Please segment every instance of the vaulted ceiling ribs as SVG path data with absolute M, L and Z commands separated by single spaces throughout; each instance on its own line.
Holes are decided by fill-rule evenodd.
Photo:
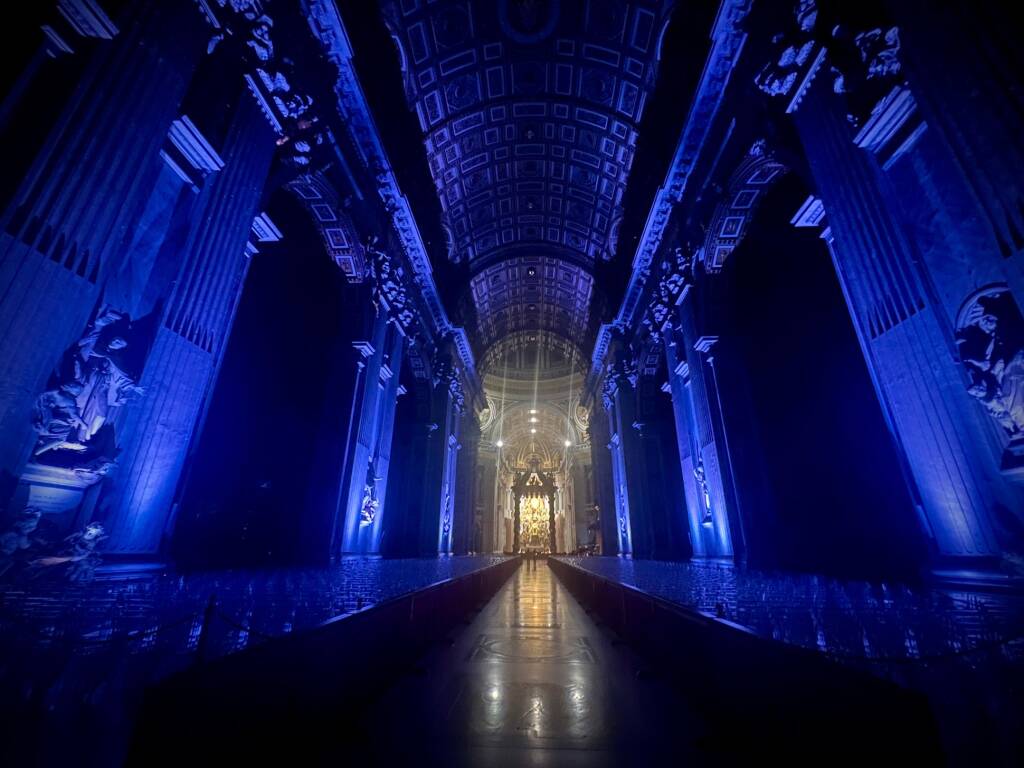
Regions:
M 471 294 L 477 310 L 479 343 L 484 348 L 508 333 L 526 329 L 549 330 L 579 340 L 586 332 L 593 287 L 592 264 L 614 254 L 624 191 L 635 150 L 638 122 L 654 82 L 660 36 L 668 20 L 669 0 L 382 0 L 386 21 L 400 49 L 408 99 L 419 117 L 431 170 L 441 201 L 451 260 L 471 263 Z

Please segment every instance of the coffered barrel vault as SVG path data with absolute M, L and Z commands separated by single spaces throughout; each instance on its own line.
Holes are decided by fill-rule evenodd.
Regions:
M 419 0 L 383 0 L 386 20 L 400 51 L 407 97 L 423 128 L 430 168 L 441 202 L 450 260 L 469 263 L 473 274 L 471 289 L 484 348 L 508 332 L 536 328 L 579 339 L 585 332 L 593 285 L 592 264 L 613 257 L 622 211 L 622 200 L 636 147 L 638 122 L 654 83 L 660 37 L 668 20 L 671 2 L 604 0 L 530 2 L 423 2 Z

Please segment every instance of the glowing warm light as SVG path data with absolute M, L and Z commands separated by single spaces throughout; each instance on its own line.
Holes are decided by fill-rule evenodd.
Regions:
M 502 448 L 504 445 L 504 444 L 503 440 L 499 440 L 495 443 L 498 448 Z
M 566 439 L 564 442 L 564 446 L 566 447 L 570 447 L 572 444 L 570 440 Z
M 530 409 L 529 412 L 531 414 L 536 414 L 537 412 L 537 410 L 535 409 Z
M 529 420 L 530 423 L 537 423 L 538 421 L 539 420 L 535 417 L 531 417 Z
M 533 427 L 530 431 L 531 434 L 536 434 L 537 432 L 538 431 L 534 428 Z
M 550 510 L 548 497 L 539 495 L 520 496 L 520 539 L 524 549 L 534 549 L 546 551 L 549 545 L 550 525 Z

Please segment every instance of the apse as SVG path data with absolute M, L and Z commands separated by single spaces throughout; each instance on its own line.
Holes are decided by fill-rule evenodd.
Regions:
M 596 516 L 590 482 L 592 468 L 589 435 L 589 410 L 581 404 L 584 368 L 578 347 L 563 337 L 545 331 L 524 331 L 509 335 L 491 347 L 482 362 L 483 384 L 488 403 L 481 426 L 481 461 L 496 484 L 492 509 L 495 521 L 496 548 L 514 551 L 523 548 L 554 552 L 588 551 L 597 548 L 595 528 Z M 526 535 L 527 518 L 523 513 L 526 508 L 550 523 L 550 536 L 545 535 L 543 542 L 536 541 L 536 532 Z M 528 493 L 524 490 L 531 482 L 537 491 Z

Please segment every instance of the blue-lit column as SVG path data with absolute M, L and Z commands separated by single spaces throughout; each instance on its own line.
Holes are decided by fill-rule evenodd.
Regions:
M 636 437 L 634 482 L 640 482 L 639 502 L 633 507 L 632 522 L 635 556 L 665 560 L 680 559 L 690 555 L 687 531 L 685 502 L 680 479 L 680 472 L 670 434 L 671 425 L 652 415 L 649 419 L 634 422 L 633 427 Z M 644 533 L 641 541 L 641 529 Z
M 213 385 L 228 338 L 249 263 L 247 245 L 275 148 L 275 136 L 255 102 L 245 92 L 239 102 L 224 146 L 224 168 L 210 178 L 196 202 L 181 269 L 149 353 L 140 382 L 146 395 L 125 407 L 118 466 L 100 503 L 100 515 L 110 536 L 109 551 L 143 556 L 157 552 L 171 516 L 173 498 L 196 426 Z
M 634 551 L 631 525 L 635 491 L 630 482 L 630 476 L 627 470 L 627 454 L 632 432 L 633 389 L 627 372 L 622 370 L 622 365 L 616 364 L 606 375 L 603 392 L 609 427 L 609 448 L 614 502 L 612 519 L 615 525 L 611 538 L 615 543 L 617 555 L 632 556 Z
M 999 474 L 984 416 L 969 394 L 957 362 L 952 327 L 939 304 L 916 249 L 897 218 L 891 188 L 872 155 L 855 147 L 843 103 L 822 74 L 802 88 L 801 99 L 793 101 L 796 125 L 827 213 L 834 238 L 833 255 L 871 368 L 893 427 L 895 440 L 905 454 L 919 500 L 922 522 L 940 560 L 988 558 L 999 553 L 990 515 L 996 508 L 1015 509 L 1022 500 Z
M 669 385 L 672 399 L 690 539 L 694 556 L 731 558 L 734 552 L 720 473 L 716 471 L 712 477 L 708 476 L 708 463 L 703 460 L 704 452 L 715 458 L 712 466 L 719 466 L 707 413 L 707 404 L 703 403 L 702 414 L 704 419 L 698 420 L 698 410 L 694 398 L 694 389 L 705 393 L 702 380 L 695 386 L 692 381 L 685 338 L 679 333 L 675 330 L 665 338 L 666 360 L 669 371 Z M 715 495 L 722 501 L 715 505 Z
M 592 415 L 589 422 L 589 432 L 592 455 L 592 466 L 593 494 L 598 506 L 600 541 L 600 553 L 604 555 L 618 555 L 618 533 L 614 473 L 611 449 L 610 415 L 607 408 L 611 403 L 610 398 L 602 398 L 601 403 L 595 403 Z
M 415 557 L 429 552 L 423 536 L 424 499 L 430 495 L 429 488 L 436 478 L 429 474 L 432 449 L 437 431 L 432 412 L 433 390 L 428 379 L 413 377 L 411 388 L 399 402 L 402 411 L 398 415 L 393 441 L 393 457 L 390 473 L 397 473 L 390 487 L 386 517 L 383 523 L 382 554 L 392 557 Z
M 105 280 L 122 264 L 145 201 L 163 166 L 159 153 L 205 41 L 201 17 L 190 4 L 138 3 L 118 23 L 121 31 L 112 42 L 99 44 L 77 88 L 0 220 L 0 463 L 0 472 L 7 483 L 20 474 L 35 441 L 31 417 L 33 405 L 65 350 L 81 336 L 99 300 Z
M 482 444 L 478 447 L 475 486 L 475 495 L 481 514 L 480 553 L 500 552 L 499 530 L 504 524 L 497 514 L 498 477 L 497 468 L 497 452 Z
M 442 422 L 443 431 L 441 435 L 440 447 L 442 451 L 440 501 L 438 508 L 437 549 L 438 554 L 452 554 L 454 550 L 455 505 L 456 483 L 458 475 L 458 457 L 460 445 L 460 439 L 462 407 L 459 403 L 455 391 L 449 388 L 445 402 L 445 416 Z M 449 387 L 458 385 L 448 382 Z
M 453 545 L 453 551 L 457 554 L 465 554 L 474 549 L 478 494 L 476 486 L 480 436 L 479 426 L 476 417 L 468 410 L 461 418 L 460 439 L 457 459 Z
M 718 337 L 701 333 L 698 328 L 696 305 L 698 297 L 694 288 L 686 287 L 679 296 L 676 312 L 676 345 L 670 351 L 674 403 L 691 427 L 687 431 L 690 438 L 690 461 L 681 467 L 689 505 L 691 493 L 695 503 L 689 510 L 691 541 L 694 551 L 708 557 L 732 557 L 745 552 L 739 493 L 730 453 L 729 439 L 723 417 L 722 406 L 711 362 Z
M 887 4 L 898 24 L 899 58 L 929 131 L 938 136 L 955 168 L 958 182 L 966 188 L 987 230 L 987 242 L 970 242 L 972 260 L 1007 259 L 1018 304 L 1024 303 L 1024 103 L 1020 80 L 1024 65 L 1020 44 L 1019 23 L 1011 3 L 978 3 L 961 0 L 936 4 L 927 0 L 897 0 Z M 963 230 L 971 222 L 953 221 L 956 230 Z
M 386 312 L 380 311 L 375 319 L 371 340 L 355 344 L 362 355 L 361 366 L 356 374 L 360 379 L 355 391 L 354 418 L 351 428 L 350 459 L 344 486 L 344 503 L 338 514 L 344 516 L 341 552 L 347 554 L 379 554 L 387 493 L 396 400 L 400 391 L 397 373 L 400 369 L 404 350 L 404 336 L 395 323 L 391 322 Z

